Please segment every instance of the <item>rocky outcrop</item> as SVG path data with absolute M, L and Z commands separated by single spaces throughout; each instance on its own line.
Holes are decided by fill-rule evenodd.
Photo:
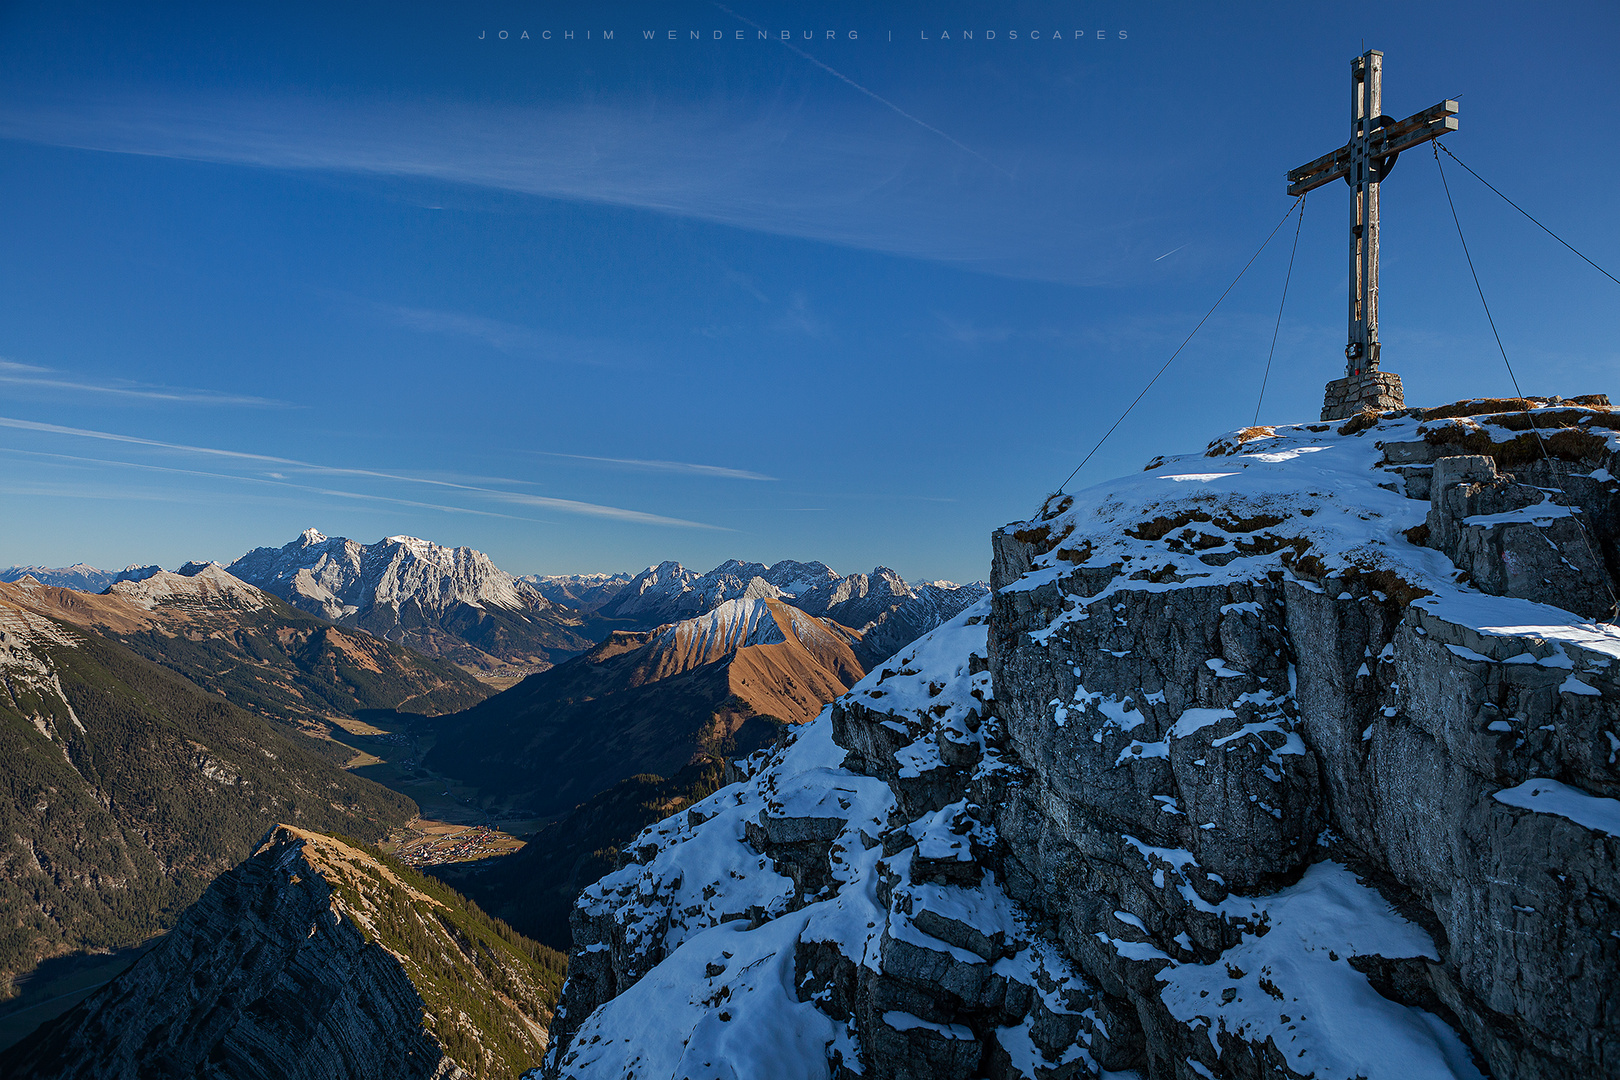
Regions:
M 1613 564 L 1620 416 L 1589 398 L 1585 402 L 1475 403 L 1292 428 L 1249 429 L 1212 444 L 1207 456 L 1154 462 L 1144 474 L 1050 501 L 1038 517 L 994 534 L 993 598 L 875 670 L 784 749 L 752 759 L 750 777 L 652 828 L 627 849 L 632 862 L 587 890 L 575 912 L 575 956 L 548 1068 L 558 1076 L 667 1075 L 722 1059 L 739 1073 L 770 1074 L 793 1046 L 807 1076 L 1084 1077 L 1127 1067 L 1160 1078 L 1335 1076 L 1552 1078 L 1616 1075 L 1620 994 L 1620 629 L 1591 620 L 1593 587 Z M 1598 557 L 1506 572 L 1503 555 L 1579 545 Z
M 231 575 L 216 563 L 188 563 L 175 573 L 160 571 L 141 579 L 123 579 L 112 584 L 107 591 L 137 607 L 150 611 L 163 607 L 173 609 L 233 608 L 249 612 L 259 610 L 267 606 L 265 593 Z
M 397 1078 L 514 1077 L 543 1052 L 557 969 L 549 970 L 529 952 L 533 945 L 506 933 L 443 888 L 330 837 L 278 825 L 248 860 L 216 881 L 167 936 L 106 988 L 8 1053 L 7 1076 L 104 1079 L 164 1076 L 319 1078 Z

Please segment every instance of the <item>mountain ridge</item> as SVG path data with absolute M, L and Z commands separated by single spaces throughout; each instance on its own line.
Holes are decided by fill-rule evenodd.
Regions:
M 544 669 L 593 645 L 586 616 L 548 601 L 535 587 L 497 568 L 487 555 L 469 547 L 449 547 L 410 536 L 390 536 L 369 545 L 342 537 L 330 538 L 311 528 L 281 548 L 260 547 L 243 555 L 226 568 L 235 576 L 338 625 L 363 629 L 377 637 L 407 645 L 428 656 L 445 659 L 487 678 L 509 678 Z
M 816 616 L 829 618 L 862 634 L 857 655 L 868 670 L 923 633 L 938 626 L 986 594 L 988 588 L 981 581 L 962 585 L 941 580 L 910 585 L 889 567 L 878 566 L 869 574 L 841 575 L 823 563 L 783 560 L 769 566 L 731 559 L 705 574 L 695 572 L 674 561 L 666 561 L 636 574 L 613 597 L 599 603 L 597 610 L 603 616 L 634 620 L 645 625 L 663 625 L 694 617 L 732 599 L 767 598 L 782 602 Z
M 31 576 L 41 583 L 92 593 L 99 593 L 118 581 L 143 579 L 160 570 L 159 566 L 130 564 L 121 571 L 106 571 L 84 563 L 78 563 L 68 567 L 23 566 L 15 565 L 0 571 L 0 583 L 15 582 L 26 576 Z
M 297 725 L 308 733 L 325 735 L 332 720 L 370 709 L 441 713 L 468 707 L 489 696 L 490 688 L 460 669 L 364 633 L 336 627 L 230 575 L 216 564 L 195 564 L 191 576 L 161 570 L 143 580 L 116 582 L 100 595 L 40 584 L 28 576 L 14 583 L 0 583 L 0 600 L 111 637 L 136 653 L 255 713 Z
M 636 773 L 670 777 L 698 757 L 746 752 L 773 740 L 782 725 L 806 722 L 864 671 L 851 648 L 860 635 L 829 620 L 816 618 L 772 598 L 726 600 L 712 612 L 650 631 L 617 631 L 585 654 L 531 677 L 465 712 L 435 719 L 439 739 L 423 763 L 539 814 L 561 813 Z
M 562 972 L 562 957 L 512 932 L 445 887 L 368 848 L 319 833 L 278 823 L 242 862 L 223 874 L 180 916 L 173 930 L 109 985 L 2 1056 L 7 1075 L 42 1080 L 185 1075 L 368 1079 L 381 1077 L 516 1080 L 546 1049 L 546 1029 Z

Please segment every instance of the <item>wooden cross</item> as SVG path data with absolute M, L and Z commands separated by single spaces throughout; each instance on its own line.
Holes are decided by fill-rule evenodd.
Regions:
M 1382 51 L 1371 50 L 1352 61 L 1351 135 L 1348 144 L 1288 173 L 1288 194 L 1296 197 L 1342 177 L 1353 190 L 1350 225 L 1349 340 L 1346 348 L 1347 378 L 1356 378 L 1379 368 L 1378 309 L 1379 190 L 1382 180 L 1389 174 L 1400 152 L 1457 129 L 1458 102 L 1448 99 L 1399 122 L 1381 112 Z

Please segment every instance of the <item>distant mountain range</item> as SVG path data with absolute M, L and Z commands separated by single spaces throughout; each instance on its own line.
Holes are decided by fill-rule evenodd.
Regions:
M 910 585 L 890 568 L 878 566 L 869 574 L 840 575 L 822 562 L 781 561 L 771 565 L 731 560 L 703 574 L 670 560 L 636 573 L 514 576 L 498 568 L 483 552 L 404 536 L 387 537 L 370 545 L 311 529 L 281 548 L 257 547 L 227 566 L 231 575 L 277 596 L 304 612 L 452 662 L 502 686 L 586 650 L 616 627 L 650 629 L 710 612 L 728 600 L 769 598 L 862 632 L 855 653 L 867 669 L 956 614 L 987 593 L 983 582 L 961 585 L 943 580 Z M 67 568 L 13 567 L 0 572 L 0 581 L 15 581 L 27 573 L 43 584 L 98 593 L 118 581 L 147 579 L 160 571 L 156 566 L 132 566 L 115 573 L 78 563 Z M 188 563 L 179 573 L 193 576 L 204 563 Z
M 409 536 L 390 536 L 370 545 L 310 529 L 282 548 L 257 548 L 229 565 L 230 573 L 286 600 L 293 606 L 343 626 L 357 627 L 385 640 L 405 644 L 425 655 L 445 659 L 484 676 L 509 678 L 544 669 L 595 644 L 587 615 L 547 600 L 534 586 L 497 568 L 486 554 L 467 547 L 448 547 Z
M 628 573 L 602 574 L 581 575 L 526 575 L 519 579 L 531 585 L 543 596 L 554 603 L 582 611 L 593 612 L 612 599 L 633 579 L 634 575 Z
M 910 585 L 891 569 L 879 566 L 869 574 L 840 575 L 823 563 L 785 560 L 772 565 L 731 560 L 704 574 L 692 571 L 670 560 L 640 572 L 604 599 L 607 582 L 591 597 L 598 615 L 654 627 L 704 614 L 733 599 L 772 599 L 862 632 L 854 651 L 864 668 L 871 668 L 919 636 L 942 624 L 988 593 L 982 581 L 965 585 L 942 581 Z M 548 579 L 559 583 L 558 590 L 576 586 L 561 584 L 583 579 Z
M 44 584 L 84 592 L 99 593 L 118 581 L 132 580 L 139 581 L 160 571 L 157 565 L 143 566 L 132 564 L 121 571 L 105 571 L 82 562 L 68 567 L 54 568 L 38 566 L 13 566 L 0 571 L 0 582 L 15 582 L 27 575 Z
M 148 578 L 115 582 L 101 595 L 41 584 L 29 576 L 0 587 L 0 595 L 19 607 L 105 635 L 147 658 L 248 710 L 325 735 L 331 719 L 373 709 L 435 714 L 465 709 L 489 696 L 492 689 L 461 669 L 364 633 L 338 628 L 232 576 L 216 564 L 190 563 L 179 572 L 157 571 Z

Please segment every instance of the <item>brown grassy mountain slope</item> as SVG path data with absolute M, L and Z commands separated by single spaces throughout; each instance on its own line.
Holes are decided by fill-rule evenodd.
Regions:
M 478 787 L 486 805 L 519 807 L 539 815 L 563 813 L 637 773 L 668 777 L 704 755 L 743 753 L 771 741 L 783 723 L 804 723 L 863 674 L 850 645 L 859 634 L 771 599 L 730 600 L 706 615 L 647 632 L 616 633 L 588 653 L 528 679 L 473 709 L 438 720 L 439 740 L 424 762 L 432 769 Z
M 461 669 L 359 631 L 337 628 L 210 565 L 189 576 L 162 571 L 144 580 L 119 582 L 100 595 L 40 584 L 31 577 L 0 585 L 0 601 L 114 638 L 132 650 L 255 713 L 321 732 L 326 720 L 367 710 L 395 710 L 432 715 L 466 708 L 490 696 L 488 687 Z

